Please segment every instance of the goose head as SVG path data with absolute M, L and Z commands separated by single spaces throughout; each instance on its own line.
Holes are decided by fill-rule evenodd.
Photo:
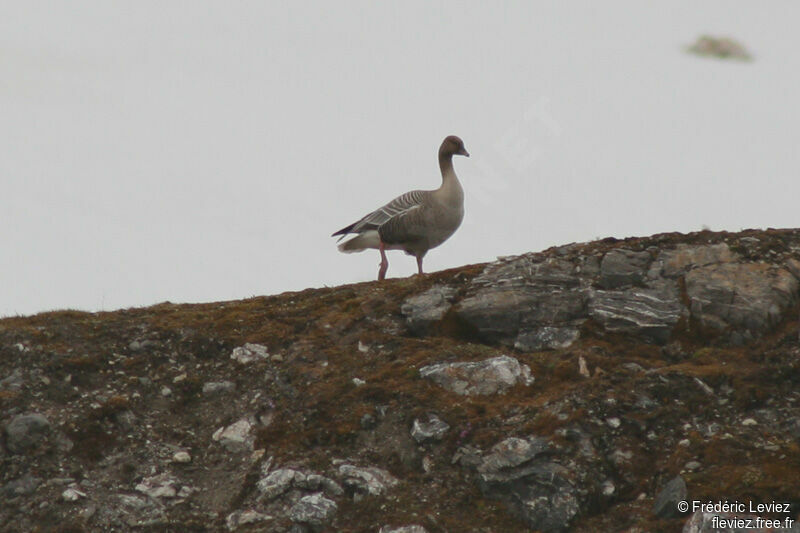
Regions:
M 444 139 L 440 147 L 439 152 L 440 157 L 444 156 L 461 155 L 469 157 L 469 154 L 465 148 L 462 139 L 454 135 L 450 135 Z

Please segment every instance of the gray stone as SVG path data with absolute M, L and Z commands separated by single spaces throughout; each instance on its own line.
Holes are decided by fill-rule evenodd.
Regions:
M 174 498 L 179 494 L 176 488 L 177 480 L 169 474 L 165 473 L 145 478 L 134 487 L 137 491 L 145 494 L 153 499 L 164 498 Z
M 344 464 L 339 467 L 339 473 L 345 486 L 353 490 L 358 494 L 376 496 L 382 495 L 389 489 L 397 485 L 399 481 L 388 472 L 382 469 L 375 467 L 359 467 L 349 464 Z
M 680 516 L 682 513 L 678 509 L 678 503 L 686 500 L 688 492 L 685 482 L 679 475 L 664 485 L 656 497 L 653 507 L 653 514 L 661 518 L 670 518 Z
M 648 282 L 647 287 L 636 287 L 623 290 L 599 290 L 591 292 L 588 307 L 590 316 L 608 331 L 627 333 L 644 337 L 649 340 L 664 344 L 669 340 L 672 330 L 682 316 L 686 315 L 687 311 L 680 300 L 680 294 L 677 282 L 661 279 Z
M 287 468 L 283 468 L 272 472 L 257 482 L 257 487 L 265 499 L 270 500 L 288 491 L 293 485 L 296 479 L 301 480 L 305 479 L 306 475 L 299 471 Z
M 690 301 L 692 316 L 703 325 L 718 330 L 732 328 L 746 340 L 759 336 L 781 320 L 785 311 L 796 303 L 800 281 L 785 269 L 762 263 L 728 263 L 692 269 L 686 276 L 686 291 Z
M 304 478 L 297 475 L 294 480 L 294 486 L 301 489 L 314 491 L 321 490 L 330 496 L 340 496 L 344 494 L 344 489 L 335 481 L 327 477 L 315 473 L 311 473 L 304 476 Z
M 382 526 L 378 533 L 427 533 L 427 531 L 424 527 L 417 525 L 409 525 L 397 527 L 387 526 Z
M 86 493 L 81 491 L 74 487 L 70 487 L 62 492 L 61 496 L 64 501 L 70 502 L 74 502 L 82 498 L 86 498 Z
M 228 381 L 223 381 L 221 382 L 208 382 L 204 384 L 202 390 L 203 394 L 210 395 L 221 393 L 228 392 L 235 390 L 235 383 Z
M 118 502 L 117 506 L 112 504 L 101 506 L 99 513 L 104 514 L 108 513 L 114 521 L 121 520 L 130 528 L 140 528 L 145 524 L 155 525 L 161 523 L 166 519 L 164 502 L 144 496 L 121 494 L 116 494 L 115 497 Z
M 523 351 L 538 351 L 550 349 L 561 349 L 566 348 L 573 344 L 580 336 L 580 330 L 576 327 L 561 327 L 543 326 L 526 331 L 521 332 L 517 337 L 514 343 L 514 348 Z
M 427 420 L 415 419 L 413 422 L 411 432 L 412 437 L 419 443 L 421 443 L 432 440 L 441 440 L 451 427 L 436 415 L 431 413 L 427 415 Z
M 242 346 L 235 348 L 232 352 L 230 358 L 240 363 L 245 364 L 261 360 L 265 360 L 269 358 L 269 355 L 267 347 L 262 345 L 251 343 L 247 343 Z
M 128 347 L 132 351 L 142 351 L 148 349 L 152 349 L 158 346 L 158 342 L 153 340 L 147 339 L 140 340 L 135 340 L 129 343 Z
M 508 389 L 518 384 L 529 385 L 534 381 L 528 365 L 520 364 L 517 359 L 505 355 L 481 361 L 473 362 L 443 363 L 425 366 L 420 369 L 420 375 L 435 382 L 446 389 L 461 395 L 483 395 L 503 393 Z
M 377 425 L 377 420 L 374 415 L 370 414 L 371 413 L 366 413 L 361 417 L 360 421 L 360 425 L 363 429 L 367 430 L 374 429 Z
M 729 246 L 723 243 L 712 245 L 695 245 L 679 244 L 674 250 L 663 250 L 651 267 L 648 276 L 657 277 L 664 276 L 670 278 L 676 278 L 695 268 L 724 263 L 729 263 L 737 260 L 739 256 L 730 250 Z
M 18 415 L 13 418 L 5 428 L 6 436 L 6 444 L 9 451 L 19 454 L 39 444 L 47 435 L 50 431 L 50 424 L 46 417 L 37 413 L 23 415 Z
M 484 341 L 501 343 L 526 351 L 566 348 L 577 340 L 583 323 L 590 317 L 608 331 L 631 334 L 656 343 L 666 343 L 671 339 L 673 328 L 685 317 L 691 316 L 704 325 L 725 332 L 733 344 L 741 344 L 755 338 L 774 325 L 797 300 L 800 283 L 800 261 L 790 257 L 781 266 L 741 262 L 741 257 L 724 243 L 709 245 L 678 245 L 675 249 L 658 251 L 654 246 L 643 252 L 617 248 L 607 252 L 600 263 L 594 256 L 581 256 L 579 249 L 570 248 L 559 257 L 533 254 L 501 259 L 488 265 L 481 274 L 471 281 L 464 298 L 453 306 L 454 316 L 471 332 Z M 679 285 L 684 282 L 692 304 L 688 309 Z M 650 258 L 658 252 L 655 261 Z
M 221 427 L 213 434 L 212 439 L 218 442 L 227 450 L 231 452 L 252 451 L 254 447 L 254 438 L 250 433 L 252 426 L 250 420 L 242 419 L 226 427 Z
M 289 516 L 292 521 L 306 524 L 315 528 L 321 527 L 328 523 L 333 517 L 337 510 L 337 505 L 334 501 L 324 497 L 321 492 L 303 497 L 289 510 Z
M 320 490 L 331 496 L 339 496 L 344 494 L 344 489 L 337 483 L 333 480 L 324 476 L 313 473 L 307 473 L 302 471 L 289 468 L 282 468 L 270 472 L 264 477 L 258 481 L 256 485 L 265 500 L 270 500 L 275 498 L 294 488 L 298 489 L 315 491 Z
M 540 327 L 577 327 L 586 319 L 586 290 L 593 280 L 591 270 L 565 259 L 542 259 L 533 254 L 506 260 L 498 261 L 487 266 L 483 273 L 472 281 L 467 297 L 460 301 L 454 308 L 457 316 L 476 331 L 481 338 L 510 345 L 525 342 L 525 334 L 532 333 L 536 335 Z
M 651 259 L 649 252 L 636 252 L 625 249 L 615 249 L 608 252 L 603 258 L 600 265 L 600 274 L 599 285 L 605 289 L 613 289 L 625 286 L 638 285 L 644 281 Z
M 689 471 L 693 471 L 697 470 L 702 466 L 700 462 L 695 460 L 694 460 L 687 462 L 684 466 L 685 469 Z
M 465 445 L 458 448 L 451 459 L 451 464 L 459 464 L 463 467 L 475 470 L 482 462 L 482 451 L 477 447 L 469 445 Z
M 26 473 L 24 476 L 9 482 L 4 486 L 0 492 L 4 495 L 4 498 L 14 498 L 18 496 L 26 496 L 31 494 L 36 491 L 42 480 Z
M 15 369 L 12 373 L 0 381 L 0 390 L 18 390 L 22 387 L 24 380 L 23 374 L 20 369 Z
M 569 480 L 572 476 L 568 469 L 550 460 L 550 447 L 544 439 L 534 437 L 529 439 L 509 438 L 497 444 L 483 457 L 481 462 L 477 467 L 480 488 L 486 496 L 504 501 L 508 507 L 530 527 L 542 531 L 565 531 L 579 510 L 577 490 Z
M 432 324 L 439 321 L 451 307 L 456 290 L 452 287 L 437 285 L 418 295 L 409 298 L 401 305 L 401 313 L 405 316 L 409 329 L 416 334 L 420 335 L 428 332 Z
M 174 453 L 172 457 L 172 461 L 176 463 L 190 463 L 192 459 L 189 453 L 181 450 Z
M 785 265 L 786 269 L 796 277 L 800 281 L 800 260 L 795 259 L 791 258 L 787 260 Z
M 226 519 L 226 526 L 229 531 L 232 531 L 243 525 L 252 524 L 269 520 L 272 520 L 272 516 L 260 513 L 254 510 L 247 510 L 243 511 L 239 510 L 229 514 Z
M 550 447 L 545 439 L 535 438 L 527 439 L 512 437 L 502 441 L 494 446 L 488 453 L 483 456 L 477 470 L 481 476 L 482 481 L 487 482 L 508 481 L 520 477 L 520 472 L 515 469 L 548 451 Z

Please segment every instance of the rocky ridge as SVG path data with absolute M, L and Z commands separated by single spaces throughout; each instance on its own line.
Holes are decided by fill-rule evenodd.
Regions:
M 713 531 L 713 513 L 679 511 L 679 500 L 787 502 L 790 511 L 765 513 L 764 518 L 797 519 L 800 502 L 800 374 L 800 230 L 751 230 L 735 234 L 706 232 L 574 244 L 423 276 L 210 304 L 156 306 L 105 313 L 56 312 L 0 320 L 0 529 L 5 531 L 168 530 L 437 532 L 442 531 Z

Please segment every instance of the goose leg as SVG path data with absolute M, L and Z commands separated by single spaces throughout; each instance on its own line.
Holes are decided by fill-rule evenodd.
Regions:
M 380 243 L 379 249 L 381 256 L 381 261 L 378 276 L 378 280 L 384 280 L 386 272 L 388 268 L 388 261 L 385 253 L 384 244 Z
M 423 274 L 423 270 L 422 266 L 423 260 L 423 256 L 419 254 L 416 258 L 418 269 L 418 274 Z

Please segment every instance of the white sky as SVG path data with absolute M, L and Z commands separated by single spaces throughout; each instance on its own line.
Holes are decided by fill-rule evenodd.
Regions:
M 454 163 L 467 194 L 465 220 L 458 233 L 424 260 L 427 272 L 571 242 L 663 232 L 799 226 L 800 5 L 797 1 L 541 2 L 361 2 L 59 1 L 3 2 L 0 39 L 0 316 L 56 309 L 108 310 L 165 301 L 198 303 L 375 279 L 378 252 L 341 255 L 329 235 L 406 190 L 439 186 L 436 152 L 444 135 L 461 135 L 472 157 Z M 735 37 L 756 56 L 753 63 L 723 62 L 682 52 L 702 33 Z M 392 252 L 388 276 L 406 276 L 416 271 L 413 258 Z

